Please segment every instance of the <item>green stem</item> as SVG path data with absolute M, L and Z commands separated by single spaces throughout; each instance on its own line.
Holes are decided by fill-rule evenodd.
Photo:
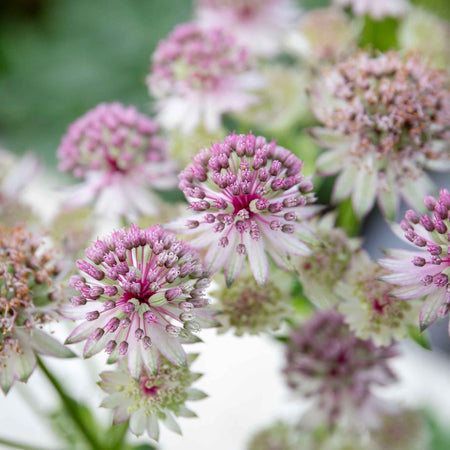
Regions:
M 79 414 L 77 408 L 77 404 L 65 391 L 62 385 L 48 369 L 41 359 L 37 356 L 37 361 L 38 365 L 59 395 L 66 411 L 72 420 L 74 424 L 82 434 L 93 450 L 100 450 L 103 446 L 98 442 L 97 438 L 86 426 Z
M 1 438 L 0 439 L 0 443 L 8 448 L 12 448 L 26 450 L 46 450 L 42 447 L 38 447 L 12 441 L 7 439 Z

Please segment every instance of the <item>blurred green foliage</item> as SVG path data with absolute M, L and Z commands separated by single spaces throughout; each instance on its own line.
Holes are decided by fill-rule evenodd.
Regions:
M 38 13 L 34 12 L 31 16 L 19 14 L 17 9 L 0 9 L 0 142 L 9 149 L 15 151 L 34 150 L 43 155 L 49 164 L 55 165 L 56 160 L 55 153 L 60 138 L 69 123 L 99 102 L 116 100 L 137 105 L 142 111 L 149 110 L 149 98 L 144 80 L 149 68 L 150 56 L 159 40 L 167 34 L 177 23 L 189 20 L 192 3 L 188 0 L 75 0 L 48 0 L 43 2 Z

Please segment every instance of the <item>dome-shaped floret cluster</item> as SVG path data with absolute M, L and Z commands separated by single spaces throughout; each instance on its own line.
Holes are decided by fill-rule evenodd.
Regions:
M 236 336 L 241 336 L 247 333 L 254 335 L 279 329 L 286 318 L 291 317 L 293 309 L 289 302 L 290 275 L 279 270 L 272 273 L 271 278 L 263 288 L 257 284 L 252 274 L 247 271 L 230 287 L 225 287 L 211 294 L 219 300 L 215 306 L 218 311 L 217 319 L 223 324 L 219 332 L 233 329 Z
M 450 208 L 450 195 L 448 189 L 442 189 L 439 198 L 425 197 L 424 202 L 430 213 L 421 215 L 412 210 L 407 211 L 404 219 L 400 224 L 405 240 L 416 247 L 416 251 L 400 250 L 388 250 L 386 258 L 381 259 L 380 264 L 392 273 L 384 276 L 383 280 L 399 286 L 392 291 L 392 295 L 400 299 L 411 300 L 426 297 L 420 312 L 420 326 L 423 331 L 439 317 L 445 317 L 450 310 L 450 280 L 449 234 L 450 230 L 449 212 Z
M 71 352 L 41 330 L 43 325 L 56 319 L 56 309 L 63 297 L 62 289 L 58 282 L 58 277 L 60 270 L 55 252 L 50 248 L 44 248 L 42 237 L 33 234 L 20 225 L 8 230 L 0 227 L 0 376 L 1 388 L 6 394 L 15 380 L 26 382 L 33 371 L 36 364 L 35 350 L 44 354 L 62 357 L 74 356 Z
M 157 123 L 138 111 L 132 106 L 125 106 L 119 103 L 104 103 L 97 106 L 75 121 L 69 128 L 58 149 L 59 167 L 61 171 L 71 171 L 75 177 L 86 179 L 84 183 L 74 190 L 68 203 L 73 206 L 80 206 L 95 200 L 98 213 L 116 213 L 132 216 L 137 213 L 151 215 L 155 213 L 154 198 L 149 194 L 149 189 L 154 188 L 166 189 L 172 187 L 175 179 L 173 163 L 168 160 L 165 141 L 159 134 L 159 127 Z
M 185 402 L 200 400 L 207 396 L 202 392 L 190 386 L 202 375 L 190 371 L 188 367 L 175 366 L 162 357 L 160 364 L 156 373 L 149 372 L 145 369 L 137 380 L 132 378 L 127 370 L 125 360 L 120 364 L 118 369 L 114 371 L 105 371 L 100 374 L 101 380 L 98 384 L 103 390 L 109 394 L 100 405 L 114 410 L 113 417 L 114 424 L 119 424 L 129 419 L 131 432 L 140 437 L 145 431 L 153 439 L 158 441 L 160 432 L 159 421 L 162 421 L 167 428 L 181 434 L 181 430 L 174 417 L 196 417 L 196 414 L 185 406 Z M 189 363 L 193 362 L 197 356 L 191 353 L 188 357 Z
M 217 131 L 220 127 L 221 115 L 226 112 L 242 111 L 257 99 L 246 92 L 250 89 L 257 89 L 261 84 L 260 78 L 252 73 L 247 51 L 235 43 L 232 36 L 218 28 L 204 30 L 194 23 L 186 23 L 177 26 L 168 37 L 160 42 L 152 58 L 151 72 L 147 80 L 151 94 L 161 101 L 157 106 L 160 113 L 159 119 L 166 128 L 172 129 L 180 127 L 187 133 L 195 129 L 196 125 L 203 124 L 209 132 Z
M 344 314 L 346 322 L 355 334 L 362 339 L 372 339 L 376 345 L 388 345 L 394 340 L 406 339 L 409 335 L 408 328 L 416 326 L 419 315 L 420 303 L 416 301 L 406 302 L 391 296 L 395 286 L 379 279 L 388 272 L 379 265 L 371 260 L 365 252 L 361 252 L 355 259 L 351 268 L 337 285 L 336 291 L 341 300 L 338 307 L 339 311 Z
M 264 284 L 268 279 L 269 264 L 266 252 L 270 254 L 278 265 L 291 268 L 290 255 L 307 255 L 311 253 L 305 242 L 316 241 L 315 237 L 301 221 L 314 214 L 318 207 L 307 205 L 315 200 L 311 193 L 313 184 L 301 174 L 303 163 L 291 152 L 262 137 L 232 134 L 222 142 L 201 150 L 194 160 L 180 175 L 180 188 L 184 193 L 194 213 L 191 219 L 172 225 L 181 228 L 180 232 L 199 235 L 189 243 L 195 247 L 208 248 L 205 258 L 206 267 L 213 272 L 223 267 L 229 285 L 238 277 L 247 255 L 251 269 L 258 284 Z
M 110 355 L 109 363 L 128 355 L 128 370 L 136 380 L 140 377 L 143 366 L 156 372 L 160 353 L 174 364 L 182 365 L 186 364 L 186 355 L 181 344 L 200 340 L 193 334 L 203 326 L 213 326 L 217 324 L 207 306 L 208 302 L 204 295 L 204 290 L 209 284 L 209 279 L 203 268 L 199 255 L 185 243 L 176 239 L 174 235 L 157 226 L 143 230 L 133 224 L 130 229 L 121 229 L 102 239 L 97 240 L 92 246 L 86 249 L 87 260 L 77 260 L 77 266 L 86 277 L 72 275 L 69 284 L 80 293 L 72 298 L 72 305 L 64 309 L 64 314 L 70 318 L 84 320 L 69 336 L 66 343 L 73 343 L 86 340 L 83 355 L 88 357 L 104 349 Z
M 397 354 L 393 347 L 377 347 L 372 341 L 359 339 L 351 332 L 342 315 L 334 311 L 320 311 L 313 318 L 291 334 L 287 354 L 287 364 L 284 370 L 290 387 L 306 398 L 313 398 L 315 407 L 314 414 L 323 416 L 330 425 L 335 424 L 352 427 L 352 422 L 357 419 L 368 424 L 375 422 L 379 406 L 378 401 L 371 391 L 373 386 L 390 384 L 395 378 L 386 361 Z
M 444 72 L 430 68 L 418 57 L 413 55 L 403 57 L 395 51 L 373 57 L 367 53 L 362 52 L 333 67 L 326 69 L 313 89 L 311 99 L 314 112 L 325 127 L 310 130 L 320 145 L 331 149 L 318 158 L 317 169 L 326 175 L 340 172 L 334 187 L 334 200 L 340 201 L 351 195 L 355 212 L 361 217 L 371 209 L 376 198 L 385 215 L 393 219 L 401 196 L 411 205 L 419 207 L 422 198 L 431 192 L 433 185 L 425 174 L 423 169 L 450 170 L 448 147 L 450 138 L 450 93 L 446 88 L 447 79 Z
M 386 17 L 401 17 L 409 10 L 409 4 L 408 0 L 334 0 L 334 4 L 343 7 L 350 7 L 355 15 L 360 16 L 368 15 L 377 20 L 380 20 Z
M 268 57 L 276 55 L 282 50 L 284 35 L 298 15 L 298 10 L 293 0 L 197 0 L 197 20 L 204 28 L 219 27 L 231 33 L 240 44 L 245 46 L 255 55 Z
M 327 214 L 319 220 L 314 219 L 310 221 L 310 227 L 316 234 L 320 240 L 320 245 L 313 246 L 311 255 L 295 259 L 295 268 L 303 287 L 304 293 L 308 299 L 320 308 L 329 308 L 339 302 L 336 292 L 336 286 L 350 268 L 356 256 L 360 251 L 361 241 L 359 238 L 349 238 L 344 230 L 335 226 L 335 220 L 336 218 L 334 214 Z

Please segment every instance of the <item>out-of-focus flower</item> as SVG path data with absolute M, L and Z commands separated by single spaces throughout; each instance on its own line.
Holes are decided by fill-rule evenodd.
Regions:
M 387 363 L 388 359 L 396 355 L 395 347 L 378 347 L 371 341 L 357 338 L 345 323 L 344 317 L 337 312 L 330 310 L 317 312 L 313 318 L 291 334 L 288 346 L 287 364 L 284 370 L 290 387 L 306 398 L 313 399 L 313 407 L 306 413 L 309 422 L 317 425 L 326 421 L 330 426 L 335 425 L 351 429 L 361 426 L 374 427 L 379 424 L 378 417 L 384 406 L 372 392 L 372 387 L 386 385 L 394 381 L 395 377 Z
M 266 57 L 274 56 L 282 50 L 282 44 L 285 34 L 290 28 L 298 15 L 298 10 L 292 0 L 197 0 L 197 20 L 205 28 L 217 27 L 225 29 L 242 45 L 248 47 L 251 52 L 256 55 Z
M 231 287 L 220 286 L 217 290 L 211 292 L 212 296 L 217 299 L 218 303 L 214 305 L 218 312 L 217 318 L 224 325 L 217 330 L 221 333 L 233 328 L 235 335 L 241 336 L 247 333 L 254 335 L 279 329 L 284 319 L 292 317 L 294 311 L 290 303 L 291 276 L 280 270 L 271 270 L 271 277 L 263 288 L 258 285 L 250 271 L 246 270 Z
M 448 190 L 442 188 L 439 199 L 425 197 L 424 202 L 426 206 L 433 214 L 420 215 L 410 209 L 406 212 L 405 219 L 399 224 L 404 233 L 404 240 L 418 248 L 417 251 L 399 250 L 387 250 L 387 257 L 380 260 L 381 265 L 392 273 L 381 278 L 386 281 L 399 286 L 392 290 L 391 295 L 404 300 L 412 300 L 426 297 L 420 312 L 420 327 L 423 331 L 439 317 L 445 317 L 450 309 L 450 280 L 449 237 L 448 233 L 450 226 L 449 220 L 450 196 Z
M 423 414 L 414 410 L 406 409 L 393 414 L 386 414 L 382 416 L 381 426 L 377 429 L 373 430 L 371 438 L 373 444 L 373 450 L 402 450 L 406 449 L 411 450 L 421 450 L 430 448 L 430 435 Z
M 302 162 L 291 152 L 260 136 L 231 134 L 222 142 L 201 150 L 194 160 L 180 175 L 180 188 L 184 193 L 194 214 L 189 220 L 182 219 L 171 224 L 171 228 L 185 234 L 198 234 L 189 244 L 198 248 L 208 248 L 205 258 L 207 269 L 213 273 L 223 267 L 228 285 L 232 284 L 239 275 L 247 256 L 256 281 L 261 285 L 267 281 L 269 269 L 268 253 L 281 267 L 292 267 L 290 256 L 295 255 L 309 255 L 311 252 L 306 243 L 318 241 L 303 221 L 314 214 L 318 207 L 309 204 L 315 200 L 310 192 L 313 188 L 312 182 L 301 174 Z
M 36 363 L 36 357 L 35 352 L 58 357 L 73 357 L 73 353 L 41 329 L 43 325 L 56 319 L 56 310 L 63 297 L 62 287 L 58 284 L 59 267 L 55 252 L 50 248 L 44 248 L 42 237 L 30 233 L 23 226 L 16 226 L 8 230 L 0 226 L 0 386 L 4 393 L 8 392 L 15 380 L 26 382 L 34 370 Z
M 181 430 L 174 417 L 196 417 L 196 414 L 185 406 L 186 401 L 201 400 L 207 396 L 201 391 L 190 386 L 203 375 L 193 372 L 187 367 L 175 366 L 162 357 L 157 372 L 153 373 L 144 370 L 138 379 L 132 378 L 127 370 L 125 362 L 120 364 L 116 371 L 105 371 L 100 374 L 101 380 L 98 384 L 103 390 L 109 394 L 103 401 L 101 406 L 114 410 L 113 417 L 113 424 L 119 424 L 130 419 L 130 428 L 133 434 L 139 436 L 146 432 L 153 439 L 158 441 L 160 432 L 159 421 L 163 422 L 166 427 L 175 432 L 181 434 Z M 193 362 L 198 355 L 188 354 L 189 363 Z
M 40 171 L 41 165 L 37 157 L 31 154 L 27 154 L 20 158 L 15 157 L 12 153 L 0 149 L 0 221 L 3 226 L 13 226 L 18 223 L 29 222 L 34 216 L 31 207 L 24 203 L 22 199 L 22 194 L 24 190 L 30 182 Z
M 431 64 L 439 68 L 446 69 L 450 69 L 450 53 L 448 50 L 448 43 L 450 40 L 450 26 L 448 21 L 444 20 L 425 10 L 418 8 L 413 8 L 400 24 L 398 37 L 401 48 L 412 51 L 416 51 L 420 53 L 429 60 Z
M 287 35 L 286 42 L 289 49 L 303 58 L 307 64 L 313 63 L 334 62 L 346 55 L 351 54 L 357 47 L 357 38 L 360 28 L 358 23 L 350 20 L 344 12 L 336 8 L 321 8 L 312 10 L 304 14 L 300 19 L 297 26 Z
M 84 179 L 83 183 L 75 186 L 67 192 L 69 197 L 66 202 L 68 206 L 75 208 L 95 202 L 95 213 L 106 216 L 125 216 L 133 220 L 141 215 L 154 215 L 158 213 L 158 201 L 151 189 L 168 189 L 176 186 L 175 168 L 174 163 L 167 157 L 165 140 L 158 134 L 159 130 L 157 123 L 139 112 L 132 106 L 125 106 L 119 103 L 102 103 L 71 124 L 58 149 L 59 167 L 61 171 L 72 172 L 75 177 Z
M 450 138 L 450 91 L 446 89 L 447 78 L 444 72 L 427 67 L 419 57 L 412 55 L 404 58 L 395 51 L 373 57 L 366 53 L 362 52 L 333 67 L 325 69 L 312 91 L 311 100 L 316 117 L 326 126 L 313 128 L 311 133 L 318 143 L 329 150 L 319 157 L 317 164 L 319 172 L 328 175 L 340 172 L 334 186 L 333 201 L 341 201 L 351 195 L 356 214 L 361 217 L 369 212 L 376 200 L 386 216 L 392 219 L 397 211 L 400 195 L 410 204 L 420 207 L 421 199 L 435 188 L 424 172 L 425 168 L 436 170 L 450 170 L 449 142 Z
M 262 68 L 261 72 L 266 81 L 266 85 L 256 92 L 259 98 L 259 102 L 251 106 L 243 113 L 238 118 L 249 124 L 249 127 L 254 126 L 260 129 L 276 133 L 282 132 L 287 130 L 306 117 L 310 115 L 306 94 L 306 87 L 309 84 L 308 75 L 305 70 L 299 67 L 293 68 L 277 65 L 270 65 Z
M 338 303 L 339 299 L 336 294 L 336 286 L 350 268 L 353 260 L 360 251 L 361 239 L 357 238 L 349 238 L 343 229 L 335 227 L 335 214 L 328 214 L 319 220 L 311 220 L 310 226 L 320 240 L 320 245 L 311 248 L 312 254 L 304 257 L 300 257 L 295 260 L 295 268 L 301 282 L 306 297 L 317 306 L 321 308 L 328 308 Z
M 343 7 L 350 7 L 353 13 L 358 16 L 367 15 L 376 20 L 380 20 L 386 17 L 400 17 L 405 15 L 409 8 L 409 2 L 406 0 L 333 0 L 333 4 Z
M 247 447 L 247 450 L 312 450 L 310 443 L 310 436 L 306 433 L 304 433 L 292 426 L 284 422 L 278 422 L 273 425 L 260 431 L 252 437 Z
M 258 101 L 258 97 L 251 92 L 263 86 L 263 78 L 252 68 L 246 49 L 235 44 L 233 37 L 220 29 L 203 29 L 193 23 L 186 23 L 177 26 L 167 39 L 160 41 L 152 59 L 151 72 L 147 79 L 150 92 L 157 100 L 158 119 L 166 129 L 180 129 L 185 134 L 191 133 L 197 126 L 203 126 L 209 134 L 218 131 L 221 126 L 221 118 L 224 113 L 244 111 L 249 105 Z
M 160 353 L 175 365 L 186 365 L 186 354 L 181 343 L 200 341 L 193 333 L 202 327 L 218 325 L 207 306 L 208 300 L 202 296 L 209 282 L 198 254 L 185 243 L 176 239 L 174 235 L 157 226 L 142 230 L 133 224 L 130 229 L 121 229 L 96 242 L 86 250 L 87 260 L 77 260 L 77 267 L 88 277 L 72 276 L 68 284 L 81 293 L 72 298 L 72 304 L 62 310 L 67 318 L 84 320 L 66 339 L 69 344 L 86 340 L 83 353 L 86 358 L 104 349 L 110 356 L 108 362 L 113 362 L 128 354 L 128 367 L 133 378 L 139 379 L 143 366 L 156 373 Z
M 227 133 L 224 129 L 220 129 L 212 133 L 206 131 L 203 126 L 196 127 L 192 132 L 186 134 L 179 130 L 173 130 L 168 134 L 170 154 L 179 163 L 182 168 L 189 164 L 194 156 L 198 153 L 198 149 L 211 145 L 215 142 L 223 140 Z
M 337 283 L 336 292 L 342 301 L 338 307 L 352 331 L 359 337 L 363 339 L 372 339 L 376 345 L 389 345 L 392 341 L 408 338 L 408 326 L 417 326 L 420 304 L 417 300 L 409 302 L 392 297 L 393 285 L 379 279 L 388 272 L 371 260 L 365 252 L 360 252 L 355 258 L 351 267 L 347 272 L 343 280 Z

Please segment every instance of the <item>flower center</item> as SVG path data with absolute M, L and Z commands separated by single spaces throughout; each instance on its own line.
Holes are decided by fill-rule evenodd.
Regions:
M 234 208 L 233 216 L 234 215 L 235 216 L 242 210 L 246 210 L 249 214 L 250 218 L 253 214 L 253 213 L 250 209 L 250 204 L 253 200 L 258 199 L 260 199 L 260 195 L 259 197 L 256 193 L 253 193 L 249 194 L 242 194 L 235 196 L 233 196 L 232 200 L 232 204 Z
M 147 377 L 143 377 L 141 380 L 141 388 L 142 394 L 146 397 L 155 397 L 158 395 L 158 391 L 161 387 L 162 386 L 157 386 Z

